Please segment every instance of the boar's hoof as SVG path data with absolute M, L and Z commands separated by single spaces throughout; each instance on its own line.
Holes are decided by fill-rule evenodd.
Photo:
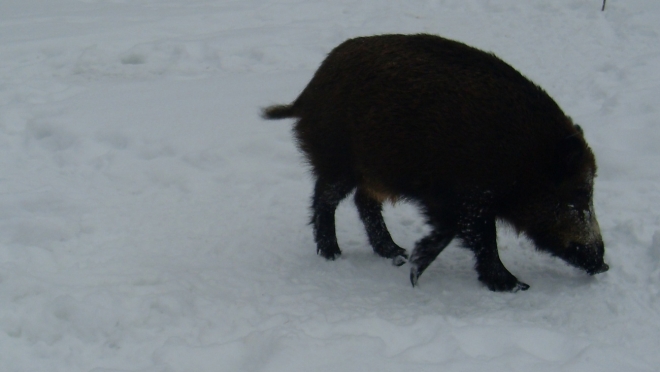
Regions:
M 511 285 L 512 284 L 506 283 L 508 284 L 500 283 L 485 283 L 491 291 L 500 292 L 510 292 L 514 293 L 520 291 L 526 291 L 531 287 L 527 284 L 522 282 L 517 281 Z
M 374 252 L 380 256 L 386 258 L 393 259 L 393 264 L 400 267 L 403 263 L 407 262 L 408 255 L 406 250 L 392 242 L 389 244 L 375 245 Z
M 376 253 L 382 257 L 392 259 L 392 264 L 395 266 L 400 266 L 407 262 L 408 256 L 406 250 L 393 243 L 385 249 L 374 249 L 375 253 Z
M 503 274 L 490 277 L 479 276 L 479 280 L 487 286 L 491 291 L 500 292 L 517 292 L 521 290 L 524 291 L 530 288 L 528 284 L 518 281 L 516 277 L 506 271 L 507 276 Z
M 529 289 L 530 287 L 528 284 L 520 282 L 518 282 L 516 286 L 517 287 L 513 289 L 512 292 L 517 292 L 520 290 L 525 291 Z
M 416 267 L 412 267 L 410 273 L 410 280 L 413 287 L 415 287 L 417 284 L 419 277 L 419 275 L 422 273 L 419 273 Z
M 317 249 L 317 254 L 327 259 L 328 260 L 334 260 L 340 256 L 341 255 L 341 251 L 336 243 L 334 246 L 326 247 L 324 248 L 319 246 Z
M 426 268 L 427 267 L 421 267 L 411 262 L 412 263 L 410 273 L 410 280 L 413 287 L 415 287 L 420 277 Z
M 395 266 L 401 266 L 407 262 L 407 255 L 405 254 L 401 255 L 397 255 L 396 257 L 392 258 L 392 264 Z

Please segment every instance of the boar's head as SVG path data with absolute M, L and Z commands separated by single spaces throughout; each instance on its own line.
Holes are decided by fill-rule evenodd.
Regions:
M 538 249 L 548 252 L 563 259 L 571 265 L 584 270 L 589 274 L 593 275 L 607 271 L 609 267 L 604 261 L 604 245 L 593 205 L 593 185 L 596 172 L 596 167 L 594 155 L 585 142 L 580 128 L 576 126 L 577 133 L 563 140 L 559 146 L 557 158 L 559 163 L 557 174 L 553 175 L 554 181 L 542 192 L 534 196 L 525 208 L 525 222 L 518 228 L 534 241 Z

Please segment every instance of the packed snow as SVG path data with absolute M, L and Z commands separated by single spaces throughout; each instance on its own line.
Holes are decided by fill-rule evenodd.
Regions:
M 660 105 L 660 1 L 609 1 L 604 12 L 601 0 L 431 0 L 409 1 L 379 0 L 2 0 L 0 16 L 0 370 L 64 372 L 295 371 L 660 371 Z M 504 226 L 499 227 L 500 254 L 509 271 L 532 287 L 524 293 L 493 293 L 478 282 L 471 253 L 452 243 L 429 268 L 413 290 L 408 279 L 409 266 L 395 267 L 372 252 L 350 198 L 337 211 L 338 241 L 345 254 L 332 263 L 316 255 L 308 211 L 313 179 L 291 136 L 291 121 L 267 122 L 259 118 L 260 107 L 293 101 L 330 49 L 350 37 L 385 33 L 424 33 L 442 35 L 493 52 L 543 87 L 583 129 L 599 163 L 594 202 L 605 243 L 609 272 L 591 277 L 539 251 Z M 414 205 L 387 205 L 384 215 L 395 241 L 409 250 L 428 230 Z

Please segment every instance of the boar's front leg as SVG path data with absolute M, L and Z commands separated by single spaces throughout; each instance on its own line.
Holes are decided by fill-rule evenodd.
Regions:
M 516 292 L 519 290 L 527 290 L 530 286 L 521 282 L 505 268 L 498 255 L 496 239 L 496 226 L 494 218 L 478 217 L 462 219 L 459 223 L 459 229 L 458 236 L 463 241 L 465 246 L 474 252 L 476 260 L 475 268 L 479 276 L 479 280 L 487 286 L 491 291 L 503 291 Z
M 394 265 L 399 266 L 403 265 L 408 257 L 405 250 L 394 243 L 388 230 L 382 215 L 382 204 L 369 196 L 362 190 L 359 187 L 355 194 L 354 201 L 367 233 L 369 241 L 375 252 L 382 257 L 391 258 Z
M 452 240 L 455 235 L 451 230 L 444 228 L 436 228 L 430 234 L 417 242 L 410 258 L 411 267 L 410 276 L 410 280 L 413 287 L 417 284 L 419 278 L 425 270 L 437 257 Z

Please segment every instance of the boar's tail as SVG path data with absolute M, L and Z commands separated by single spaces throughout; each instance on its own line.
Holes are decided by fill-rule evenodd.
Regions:
M 293 104 L 289 105 L 276 105 L 264 108 L 261 114 L 264 119 L 280 119 L 287 118 L 296 117 L 296 113 L 295 113 Z

